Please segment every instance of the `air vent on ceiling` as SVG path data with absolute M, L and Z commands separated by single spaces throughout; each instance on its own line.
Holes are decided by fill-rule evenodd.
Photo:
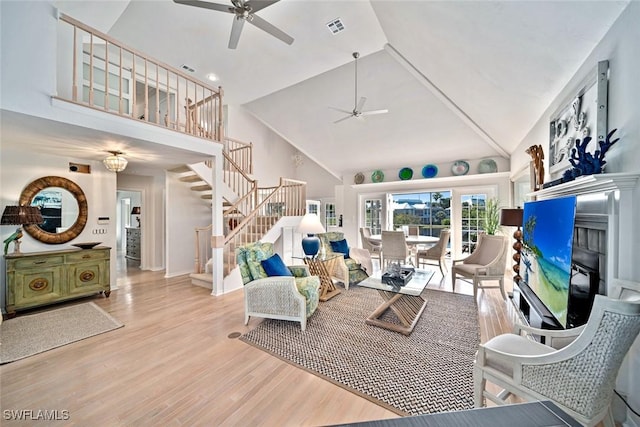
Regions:
M 336 18 L 326 24 L 332 34 L 336 34 L 344 30 L 345 28 L 343 23 L 340 18 Z
M 185 64 L 181 65 L 180 68 L 184 70 L 192 73 L 195 72 L 195 69 Z

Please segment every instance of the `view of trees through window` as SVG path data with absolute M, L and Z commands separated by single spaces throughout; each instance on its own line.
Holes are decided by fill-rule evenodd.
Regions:
M 441 229 L 450 227 L 451 221 L 450 213 L 451 199 L 451 191 L 445 191 L 441 192 L 428 192 L 405 194 L 392 194 L 393 224 L 393 229 L 401 228 L 405 226 L 417 226 L 419 235 L 433 236 L 438 237 Z
M 472 195 L 464 195 L 461 197 L 462 207 L 462 252 L 472 253 L 475 248 L 478 234 L 483 231 L 486 208 L 487 194 L 474 194 Z

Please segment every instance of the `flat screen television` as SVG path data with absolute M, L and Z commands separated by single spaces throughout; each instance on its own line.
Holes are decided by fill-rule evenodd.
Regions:
M 567 319 L 569 299 L 569 289 L 571 278 L 573 240 L 576 206 L 576 196 L 571 196 L 524 203 L 523 216 L 523 243 L 520 266 L 520 274 L 524 283 L 531 289 L 562 327 L 567 327 Z

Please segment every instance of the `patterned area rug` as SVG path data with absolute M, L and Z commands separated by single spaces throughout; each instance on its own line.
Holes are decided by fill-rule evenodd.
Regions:
M 99 334 L 119 328 L 124 325 L 92 302 L 88 302 L 27 315 L 19 315 L 0 324 L 0 364 L 8 363 Z
M 427 301 L 427 305 L 412 334 L 408 336 L 365 324 L 365 320 L 383 300 L 376 290 L 354 286 L 322 304 L 308 321 L 306 332 L 301 332 L 300 323 L 267 319 L 239 339 L 266 351 L 288 362 L 303 368 L 401 415 L 412 415 L 469 409 L 473 408 L 473 363 L 480 336 L 476 303 L 471 296 L 426 289 L 422 295 Z M 388 309 L 387 320 L 395 315 Z

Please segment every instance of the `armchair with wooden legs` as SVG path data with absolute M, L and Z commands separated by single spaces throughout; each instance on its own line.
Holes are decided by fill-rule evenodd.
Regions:
M 474 299 L 476 297 L 478 289 L 489 288 L 499 288 L 505 301 L 507 298 L 504 288 L 504 280 L 506 265 L 506 241 L 505 236 L 481 234 L 478 237 L 478 243 L 473 253 L 466 258 L 452 261 L 452 270 L 451 268 L 453 290 L 455 293 L 456 280 L 459 275 L 464 278 L 471 279 L 473 286 Z M 498 286 L 487 285 L 482 283 L 486 281 L 498 281 Z

